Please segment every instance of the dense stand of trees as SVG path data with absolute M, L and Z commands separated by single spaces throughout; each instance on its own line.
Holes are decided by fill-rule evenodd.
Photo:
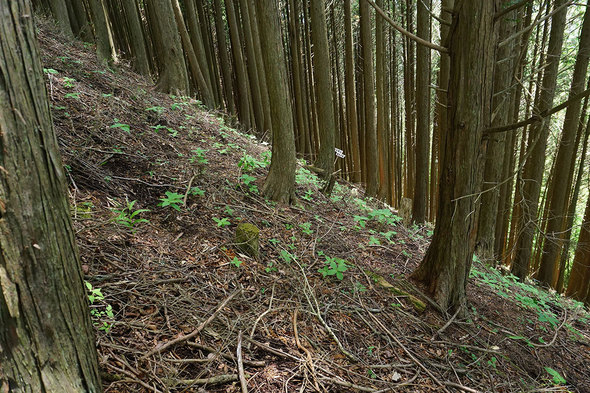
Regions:
M 403 198 L 411 199 L 413 222 L 437 222 L 432 246 L 414 277 L 426 282 L 443 308 L 460 306 L 474 249 L 485 260 L 503 262 L 520 279 L 531 277 L 580 300 L 588 300 L 590 276 L 588 213 L 583 211 L 588 199 L 588 62 L 590 46 L 590 16 L 585 5 L 566 0 L 544 1 L 363 0 L 328 2 L 321 0 L 205 0 L 33 0 L 37 9 L 54 14 L 65 34 L 96 42 L 97 55 L 105 61 L 127 58 L 138 72 L 152 76 L 161 91 L 197 95 L 208 107 L 225 111 L 244 128 L 273 139 L 273 165 L 264 189 L 269 198 L 292 201 L 295 155 L 304 157 L 328 183 L 334 174 L 365 186 L 366 193 L 399 208 Z M 335 157 L 334 148 L 344 150 L 345 159 Z

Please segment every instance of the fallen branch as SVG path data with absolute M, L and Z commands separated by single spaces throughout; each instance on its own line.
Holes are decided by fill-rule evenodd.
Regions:
M 241 387 L 242 393 L 248 393 L 247 383 L 244 372 L 244 368 L 242 358 L 242 332 L 240 331 L 238 335 L 237 349 L 236 352 L 238 367 L 239 378 Z
M 237 359 L 231 354 L 225 353 L 221 353 L 217 349 L 200 344 L 193 342 L 187 342 L 188 345 L 213 354 L 219 355 L 224 358 L 232 361 L 237 362 Z M 248 366 L 259 367 L 264 367 L 267 363 L 263 361 L 259 361 L 243 360 L 243 363 Z
M 196 379 L 192 379 L 176 380 L 173 382 L 177 385 L 181 384 L 184 385 L 216 385 L 223 384 L 236 381 L 238 380 L 238 374 L 224 374 L 208 378 Z
M 219 313 L 235 296 L 241 292 L 241 288 L 235 291 L 221 303 L 219 307 L 210 315 L 210 317 L 189 334 L 179 337 L 157 347 L 145 354 L 139 359 L 144 359 L 158 353 L 160 353 L 174 345 L 188 340 L 197 335 L 210 323 L 214 320 Z
M 394 341 L 395 341 L 398 346 L 411 358 L 413 362 L 426 372 L 435 383 L 442 387 L 443 391 L 450 393 L 445 387 L 443 383 L 429 370 L 402 344 L 400 340 L 387 329 L 378 318 L 377 318 L 371 313 L 367 311 L 367 313 L 380 328 Z

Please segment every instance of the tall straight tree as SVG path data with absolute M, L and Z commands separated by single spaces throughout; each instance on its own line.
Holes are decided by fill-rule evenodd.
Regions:
M 66 193 L 66 181 L 51 118 L 32 18 L 33 11 L 28 0 L 0 0 L 0 250 L 0 376 L 0 392 L 102 392 L 99 378 L 96 350 L 94 344 L 93 331 Z
M 226 18 L 228 22 L 230 35 L 231 47 L 233 58 L 233 62 L 235 70 L 235 75 L 237 82 L 237 102 L 239 119 L 246 128 L 252 127 L 252 121 L 250 115 L 250 101 L 248 83 L 248 78 L 242 48 L 237 18 L 234 5 L 233 0 L 225 0 Z
M 494 255 L 495 235 L 495 222 L 497 217 L 500 195 L 500 187 L 504 158 L 505 141 L 506 137 L 505 132 L 488 137 L 487 142 L 486 155 L 484 167 L 484 180 L 480 206 L 477 239 L 478 255 L 495 260 L 498 256 Z M 514 39 L 507 44 L 497 49 L 496 56 L 496 67 L 493 77 L 494 97 L 493 101 L 492 126 L 508 124 L 509 120 L 512 91 L 511 86 L 514 54 L 513 47 Z M 500 31 L 500 40 L 508 37 L 514 32 L 516 19 L 512 12 L 498 20 Z
M 511 270 L 513 274 L 522 280 L 528 275 L 534 235 L 536 228 L 539 200 L 543 175 L 549 128 L 548 118 L 546 121 L 538 122 L 531 127 L 529 140 L 528 155 L 523 169 L 522 180 L 522 203 L 518 236 L 516 243 L 516 252 Z M 552 107 L 557 81 L 559 61 L 563 44 L 564 32 L 567 11 L 567 7 L 561 7 L 567 0 L 555 0 L 554 9 L 559 10 L 552 17 L 548 48 L 542 83 L 536 110 L 542 112 Z
M 197 82 L 197 86 L 201 94 L 202 99 L 205 104 L 210 107 L 215 107 L 215 102 L 210 87 L 206 80 L 202 69 L 196 55 L 187 30 L 178 0 L 171 0 L 178 31 L 180 36 L 183 47 L 187 55 L 189 67 L 193 78 Z
M 213 0 L 215 27 L 221 70 L 222 82 L 227 111 L 232 115 L 236 113 L 233 90 L 232 75 L 232 67 L 228 53 L 223 12 L 221 5 L 221 0 Z
M 125 21 L 128 26 L 129 34 L 129 42 L 133 57 L 133 64 L 136 71 L 144 75 L 149 75 L 150 71 L 149 62 L 141 20 L 136 0 L 127 0 L 121 2 L 125 15 Z
M 98 58 L 103 61 L 109 61 L 111 58 L 111 41 L 108 24 L 104 7 L 103 0 L 88 0 L 89 7 L 95 34 L 96 50 Z
M 261 34 L 260 40 L 271 108 L 271 118 L 273 142 L 272 147 L 272 158 L 269 173 L 262 189 L 263 194 L 275 201 L 282 203 L 289 203 L 294 200 L 296 163 L 293 118 L 288 80 L 282 41 L 282 35 L 277 0 L 258 0 L 256 4 L 259 27 Z
M 360 32 L 362 44 L 363 72 L 364 129 L 365 141 L 365 149 L 364 153 L 366 157 L 366 196 L 376 196 L 379 189 L 378 156 L 378 152 L 377 137 L 375 123 L 375 82 L 373 56 L 372 20 L 369 5 L 366 1 L 362 0 L 359 5 L 360 11 Z
M 454 19 L 449 38 L 450 74 L 448 97 L 448 134 L 442 147 L 444 151 L 439 191 L 439 198 L 436 224 L 432 241 L 422 262 L 413 274 L 414 278 L 425 283 L 436 301 L 444 311 L 464 307 L 466 299 L 466 286 L 474 249 L 472 238 L 476 219 L 473 214 L 477 203 L 476 195 L 481 187 L 481 175 L 482 137 L 484 128 L 489 124 L 491 111 L 493 91 L 489 77 L 494 69 L 496 36 L 494 25 L 494 15 L 499 1 L 457 1 L 454 8 Z
M 145 2 L 148 12 L 148 18 L 152 31 L 152 38 L 155 48 L 155 55 L 159 73 L 157 85 L 156 86 L 158 90 L 168 93 L 173 92 L 175 93 L 188 94 L 189 90 L 187 71 L 179 33 L 175 20 L 174 13 L 170 0 L 146 0 Z
M 344 7 L 345 41 L 345 88 L 346 110 L 346 117 L 347 127 L 349 135 L 352 167 L 352 180 L 356 182 L 360 182 L 361 178 L 360 153 L 359 149 L 358 130 L 357 108 L 355 84 L 355 72 L 352 26 L 351 0 L 344 0 Z
M 561 239 L 565 229 L 563 226 L 567 210 L 567 202 L 571 186 L 570 172 L 573 172 L 571 156 L 575 154 L 575 142 L 580 116 L 582 101 L 578 100 L 567 107 L 560 144 L 555 164 L 555 173 L 553 180 L 552 193 L 548 197 L 548 218 L 546 232 L 549 239 L 545 240 L 538 278 L 541 281 L 552 286 L 556 285 L 558 271 L 556 267 L 563 243 Z M 590 56 L 590 14 L 587 7 L 579 38 L 579 45 L 569 96 L 572 97 L 582 92 L 585 88 Z M 590 4 L 589 0 L 586 6 Z
M 332 93 L 332 81 L 326 22 L 325 7 L 324 0 L 311 0 L 311 33 L 313 53 L 313 70 L 315 77 L 315 85 L 317 101 L 317 111 L 320 145 L 319 153 L 314 165 L 323 171 L 322 177 L 328 179 L 334 171 L 335 139 L 336 127 L 334 113 L 334 105 Z
M 426 218 L 426 211 L 428 204 L 429 164 L 430 106 L 430 49 L 422 45 L 418 45 L 416 52 L 416 139 L 415 166 L 415 176 L 414 193 L 412 213 L 412 220 L 417 223 L 423 223 Z M 417 5 L 417 36 L 426 40 L 430 40 L 430 24 L 429 11 L 427 7 L 429 0 L 418 0 Z
M 590 293 L 590 196 L 587 202 L 583 223 L 581 228 L 569 282 L 566 295 L 581 301 L 585 301 L 588 303 L 587 293 Z

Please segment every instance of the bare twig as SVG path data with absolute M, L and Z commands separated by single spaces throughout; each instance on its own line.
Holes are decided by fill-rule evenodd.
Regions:
M 208 378 L 193 379 L 177 380 L 173 381 L 177 384 L 188 385 L 216 385 L 223 384 L 236 381 L 238 380 L 238 374 L 223 374 Z
M 235 291 L 221 303 L 219 307 L 210 315 L 210 317 L 189 334 L 179 337 L 168 342 L 160 346 L 155 348 L 147 353 L 140 358 L 144 359 L 155 354 L 160 353 L 174 345 L 188 340 L 197 335 L 210 323 L 214 320 L 219 313 L 235 296 L 241 292 L 241 288 Z
M 387 329 L 378 318 L 377 318 L 371 313 L 367 311 L 368 314 L 379 327 L 395 342 L 412 360 L 416 364 L 428 374 L 433 381 L 442 387 L 443 391 L 450 393 L 445 387 L 443 383 L 429 370 L 402 344 L 400 340 Z
M 432 49 L 434 49 L 442 53 L 449 53 L 448 48 L 447 48 L 434 44 L 419 37 L 406 30 L 394 22 L 374 1 L 370 0 L 365 0 L 393 27 L 401 33 L 407 37 L 422 45 Z
M 142 386 L 151 391 L 155 393 L 161 393 L 163 392 L 141 380 L 135 375 L 131 372 L 127 370 L 117 367 L 112 364 L 108 362 L 106 363 L 105 363 L 107 367 L 112 369 L 123 374 L 124 374 L 130 378 L 129 380 Z
M 248 393 L 247 383 L 244 372 L 244 368 L 242 358 L 242 332 L 240 331 L 238 335 L 237 349 L 236 352 L 238 367 L 238 373 L 241 387 L 242 393 Z

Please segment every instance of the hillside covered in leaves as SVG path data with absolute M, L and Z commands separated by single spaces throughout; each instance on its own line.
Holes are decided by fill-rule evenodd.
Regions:
M 297 174 L 297 205 L 276 205 L 258 195 L 270 162 L 270 146 L 246 132 L 223 114 L 205 110 L 197 100 L 154 92 L 151 81 L 130 71 L 126 65 L 105 66 L 84 43 L 69 42 L 45 21 L 37 21 L 54 123 L 68 176 L 71 208 L 89 296 L 105 392 L 242 392 L 376 392 L 397 391 L 420 392 L 500 392 L 555 391 L 590 392 L 590 337 L 589 316 L 582 306 L 516 280 L 475 260 L 468 286 L 469 312 L 465 318 L 446 314 L 423 294 L 427 291 L 408 279 L 428 247 L 430 227 L 405 226 L 398 212 L 377 201 L 362 198 L 363 191 L 339 181 L 330 196 L 321 193 L 322 183 L 300 162 Z M 258 257 L 248 256 L 234 236 L 238 224 L 252 224 L 260 231 Z

